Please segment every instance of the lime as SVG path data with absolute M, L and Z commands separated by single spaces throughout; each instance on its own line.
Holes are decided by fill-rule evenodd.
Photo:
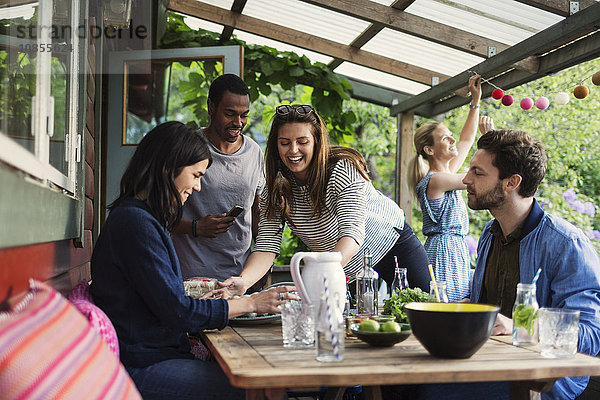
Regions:
M 359 331 L 372 332 L 378 332 L 380 327 L 380 325 L 377 321 L 369 319 L 362 321 L 359 326 Z
M 401 328 L 400 324 L 394 321 L 387 321 L 381 325 L 380 330 L 383 332 L 400 332 Z

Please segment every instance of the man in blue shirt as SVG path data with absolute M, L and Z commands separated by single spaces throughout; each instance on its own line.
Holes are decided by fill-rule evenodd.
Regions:
M 469 208 L 478 210 L 487 209 L 495 219 L 486 224 L 479 241 L 477 264 L 473 279 L 470 302 L 499 304 L 501 308 L 492 335 L 512 334 L 512 322 L 510 311 L 515 300 L 517 282 L 531 283 L 537 269 L 541 267 L 541 274 L 537 283 L 537 300 L 540 307 L 566 308 L 580 310 L 578 351 L 596 356 L 600 349 L 600 263 L 598 255 L 589 240 L 581 230 L 561 218 L 546 213 L 533 197 L 546 172 L 547 157 L 542 144 L 524 132 L 508 130 L 492 130 L 481 137 L 476 145 L 478 149 L 471 160 L 470 169 L 462 181 L 467 187 Z M 558 380 L 549 392 L 541 394 L 543 399 L 573 399 L 580 395 L 587 386 L 590 377 L 569 377 Z

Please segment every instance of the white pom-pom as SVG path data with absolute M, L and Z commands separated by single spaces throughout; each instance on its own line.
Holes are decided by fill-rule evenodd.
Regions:
M 559 92 L 555 97 L 555 103 L 558 105 L 566 105 L 570 100 L 570 95 L 566 92 Z

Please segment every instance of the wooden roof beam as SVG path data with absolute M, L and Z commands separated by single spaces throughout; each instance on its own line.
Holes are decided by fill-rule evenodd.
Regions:
M 234 3 L 232 4 L 231 11 L 237 13 L 237 14 L 241 14 L 246 4 L 247 0 L 234 0 Z M 222 43 L 225 42 L 230 39 L 232 34 L 233 34 L 233 28 L 229 26 L 225 26 L 221 34 L 220 40 Z
M 329 40 L 321 38 L 302 32 L 241 14 L 235 13 L 225 9 L 193 0 L 171 0 L 168 6 L 171 10 L 203 19 L 219 24 L 229 26 L 261 36 L 286 43 L 350 62 L 385 72 L 431 86 L 432 77 L 437 76 L 442 81 L 449 78 L 449 76 L 373 53 L 358 49 Z
M 389 6 L 400 11 L 403 11 L 416 1 L 417 0 L 397 0 L 394 2 Z
M 570 0 L 515 0 L 518 2 L 549 12 L 566 17 L 571 15 L 570 10 Z M 580 11 L 596 3 L 596 0 L 579 0 L 579 9 Z
M 387 28 L 422 38 L 440 44 L 475 55 L 486 58 L 488 57 L 488 46 L 496 47 L 497 53 L 509 48 L 506 44 L 474 34 L 393 8 L 382 5 L 369 0 L 300 0 L 302 1 L 340 13 L 373 23 L 379 23 Z
M 368 27 L 357 37 L 353 41 L 350 46 L 354 48 L 359 48 L 361 47 L 383 29 L 383 25 L 376 23 L 378 24 L 372 24 Z M 343 59 L 336 58 L 328 64 L 329 68 L 333 70 L 343 63 Z
M 369 26 L 349 45 L 356 48 L 360 48 L 381 31 L 384 27 L 384 25 L 380 23 L 373 23 Z M 417 0 L 397 0 L 389 6 L 400 11 L 404 11 L 408 7 Z M 333 70 L 343 63 L 343 60 L 336 58 L 328 64 L 328 67 Z
M 530 56 L 543 54 L 561 44 L 568 38 L 574 40 L 592 31 L 600 29 L 600 3 L 596 3 L 582 12 L 577 13 L 528 38 L 497 55 L 488 59 L 477 65 L 435 86 L 430 89 L 394 106 L 390 110 L 392 115 L 416 109 L 428 104 L 422 112 L 430 113 L 434 103 L 451 95 L 457 90 L 464 86 L 470 76 L 469 70 L 475 71 L 486 77 L 495 76 L 508 69 L 514 64 Z M 575 42 L 564 47 L 554 51 L 567 51 L 578 43 Z M 465 105 L 464 98 L 459 100 Z M 540 66 L 538 73 L 543 70 Z M 599 36 L 595 34 L 589 37 Z

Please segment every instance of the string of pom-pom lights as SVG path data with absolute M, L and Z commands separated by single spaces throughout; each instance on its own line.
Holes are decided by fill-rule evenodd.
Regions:
M 524 97 L 519 103 L 521 108 L 525 110 L 529 110 L 535 105 L 538 109 L 543 110 L 548 108 L 550 104 L 550 99 L 546 96 L 540 96 L 535 100 L 531 97 Z M 483 77 L 480 79 L 495 88 L 492 92 L 492 98 L 499 100 L 505 106 L 511 106 L 515 101 L 513 96 L 505 93 L 502 89 Z M 583 84 L 589 77 L 578 81 L 576 85 L 571 85 L 565 88 L 569 89 L 574 86 L 572 93 L 575 98 L 580 99 L 586 98 L 590 92 L 589 87 Z M 558 105 L 566 105 L 570 100 L 570 94 L 564 90 L 555 93 L 554 102 Z M 591 81 L 595 86 L 600 86 L 600 70 L 591 76 Z M 476 71 L 468 71 L 472 74 L 476 74 Z

